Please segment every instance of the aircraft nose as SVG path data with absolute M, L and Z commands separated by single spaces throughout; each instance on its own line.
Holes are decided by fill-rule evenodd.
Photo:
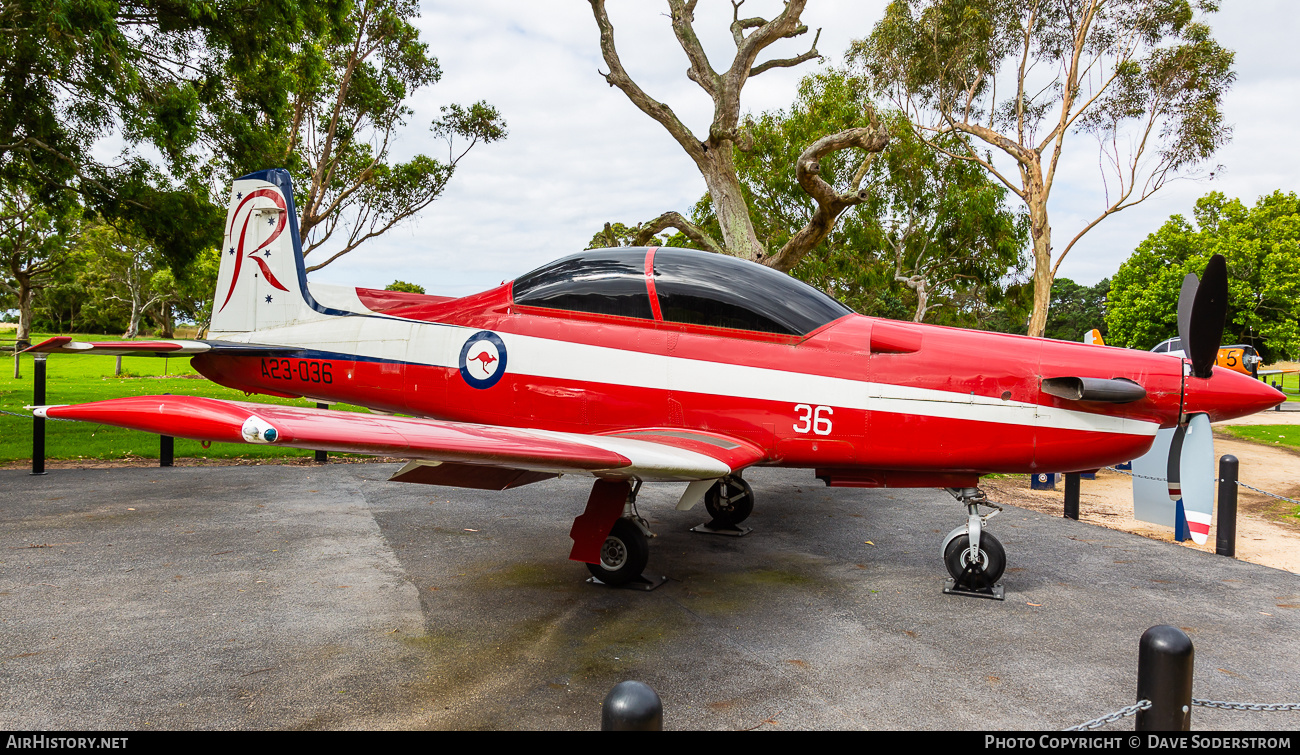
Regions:
M 1244 374 L 1214 366 L 1210 379 L 1202 379 L 1190 375 L 1184 379 L 1184 412 L 1188 414 L 1205 412 L 1213 422 L 1242 417 L 1274 407 L 1285 400 L 1285 395 L 1267 384 Z

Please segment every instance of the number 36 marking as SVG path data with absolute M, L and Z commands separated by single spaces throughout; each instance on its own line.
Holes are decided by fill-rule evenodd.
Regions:
M 797 433 L 805 433 L 812 432 L 818 435 L 829 435 L 832 430 L 832 423 L 830 417 L 833 413 L 833 408 L 826 406 L 813 407 L 805 404 L 796 405 L 795 409 L 799 414 L 800 423 L 794 425 L 793 430 Z

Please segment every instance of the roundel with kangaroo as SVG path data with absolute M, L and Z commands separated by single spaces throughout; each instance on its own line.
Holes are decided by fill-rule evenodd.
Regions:
M 490 388 L 498 382 L 505 373 L 507 361 L 507 348 L 499 336 L 489 331 L 480 331 L 467 339 L 461 350 L 459 358 L 459 367 L 462 377 L 470 386 L 480 389 Z

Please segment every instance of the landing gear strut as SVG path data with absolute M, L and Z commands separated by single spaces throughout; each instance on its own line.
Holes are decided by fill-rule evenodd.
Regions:
M 649 538 L 653 536 L 645 519 L 639 515 L 635 506 L 636 496 L 642 483 L 638 480 L 634 485 L 598 481 L 594 487 L 592 497 L 588 504 L 588 513 L 576 520 L 574 531 L 570 535 L 575 537 L 575 551 L 571 558 L 578 554 L 579 522 L 590 515 L 615 517 L 618 511 L 617 505 L 622 502 L 622 514 L 609 526 L 608 533 L 599 547 L 598 557 L 587 556 L 579 559 L 585 561 L 589 571 L 597 581 L 606 585 L 651 591 L 665 582 L 667 578 L 642 575 L 649 558 Z M 582 538 L 594 548 L 595 542 Z
M 1000 507 L 987 501 L 984 492 L 976 488 L 948 488 L 948 492 L 967 508 L 967 523 L 951 531 L 943 541 L 941 552 L 945 565 L 951 576 L 944 590 L 945 594 L 959 594 L 1003 600 L 1004 596 L 1003 586 L 997 582 L 1004 573 L 1006 563 L 1005 552 L 1000 542 L 990 533 L 984 531 L 987 521 L 1001 511 Z M 978 512 L 980 505 L 994 509 L 983 516 Z

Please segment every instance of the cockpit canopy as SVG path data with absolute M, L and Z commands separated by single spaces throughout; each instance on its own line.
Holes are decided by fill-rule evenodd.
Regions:
M 554 309 L 770 333 L 801 336 L 851 312 L 847 307 L 795 278 L 759 264 L 724 255 L 677 248 L 635 248 L 592 249 L 554 261 L 514 280 L 512 291 L 515 304 Z

